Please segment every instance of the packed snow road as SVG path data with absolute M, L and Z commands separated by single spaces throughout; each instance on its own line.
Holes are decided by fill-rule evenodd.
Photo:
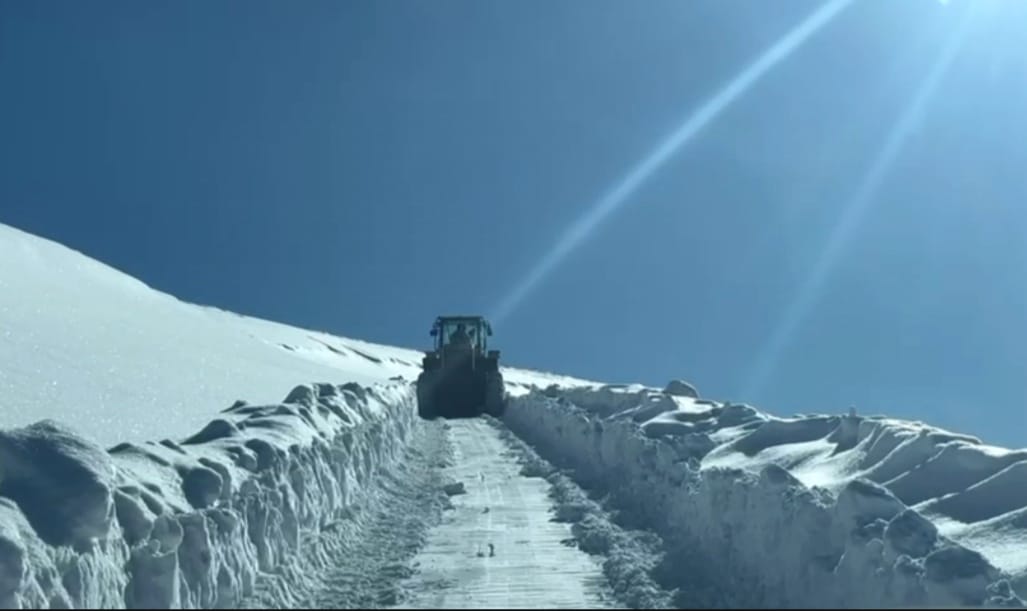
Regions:
M 416 572 L 403 586 L 404 598 L 398 608 L 613 608 L 599 560 L 565 544 L 572 537 L 569 525 L 552 521 L 553 502 L 548 496 L 548 483 L 543 479 L 523 476 L 513 451 L 502 439 L 498 430 L 482 420 L 462 420 L 447 423 L 453 454 L 452 463 L 442 470 L 449 480 L 463 484 L 466 492 L 452 496 L 453 509 L 446 512 L 441 523 L 429 531 L 426 543 L 414 560 Z

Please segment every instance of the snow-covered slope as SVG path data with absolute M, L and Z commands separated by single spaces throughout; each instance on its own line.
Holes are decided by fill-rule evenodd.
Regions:
M 634 385 L 535 392 L 517 399 L 508 411 L 507 423 L 523 437 L 545 449 L 542 455 L 575 469 L 579 478 L 611 492 L 654 527 L 669 532 L 672 539 L 706 557 L 714 579 L 736 594 L 731 604 L 802 606 L 974 605 L 1009 598 L 1008 584 L 1027 599 L 1027 451 L 1016 452 L 982 445 L 977 439 L 940 430 L 920 423 L 851 414 L 777 418 L 747 406 L 699 400 L 693 392 L 669 393 Z
M 21 426 L 46 418 L 56 419 L 103 445 L 189 435 L 207 423 L 213 414 L 238 399 L 268 403 L 277 401 L 298 385 L 315 382 L 372 384 L 398 376 L 414 380 L 420 368 L 421 351 L 367 343 L 191 304 L 152 289 L 137 280 L 59 244 L 0 224 L 0 427 Z M 506 368 L 503 373 L 511 383 L 581 383 L 574 379 Z M 435 313 L 426 313 L 426 328 Z

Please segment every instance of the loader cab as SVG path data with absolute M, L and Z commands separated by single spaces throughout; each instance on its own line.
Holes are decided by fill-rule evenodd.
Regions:
M 430 333 L 435 339 L 434 351 L 441 353 L 446 351 L 470 349 L 473 353 L 482 354 L 487 352 L 488 337 L 492 335 L 491 325 L 484 318 L 471 316 L 463 317 L 437 317 Z

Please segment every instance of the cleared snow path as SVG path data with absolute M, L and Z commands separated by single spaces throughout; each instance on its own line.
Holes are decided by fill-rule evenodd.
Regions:
M 403 587 L 409 597 L 397 608 L 613 608 L 599 560 L 563 543 L 573 537 L 567 524 L 551 521 L 553 507 L 546 480 L 522 476 L 514 451 L 505 444 L 497 430 L 484 421 L 450 421 L 448 430 L 453 449 L 453 464 L 442 471 L 448 478 L 464 484 L 466 492 L 452 497 L 453 510 L 446 513 L 441 524 L 429 533 L 426 544 L 416 558 L 417 572 Z
M 442 426 L 416 426 L 401 456 L 390 468 L 381 471 L 358 501 L 321 533 L 308 533 L 302 544 L 304 551 L 303 565 L 283 576 L 288 586 L 278 579 L 266 579 L 257 585 L 256 594 L 240 606 L 247 608 L 379 608 L 395 604 L 400 598 L 399 581 L 413 573 L 408 563 L 423 544 L 427 530 L 439 522 L 444 507 L 450 504 L 444 493 L 440 467 L 449 461 L 451 449 Z

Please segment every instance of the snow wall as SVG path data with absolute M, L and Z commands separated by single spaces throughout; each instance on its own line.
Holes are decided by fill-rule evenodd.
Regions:
M 120 445 L 105 451 L 54 421 L 43 421 L 21 429 L 0 431 L 0 607 L 151 607 L 233 607 L 254 593 L 256 587 L 269 588 L 285 606 L 311 564 L 331 557 L 316 547 L 336 533 L 357 536 L 345 528 L 347 514 L 380 471 L 396 460 L 414 429 L 415 401 L 411 386 L 402 384 L 362 387 L 353 383 L 340 386 L 321 384 L 296 387 L 280 405 L 251 406 L 239 401 L 189 439 Z
M 1006 576 L 980 554 L 939 535 L 935 526 L 885 488 L 866 479 L 853 479 L 836 494 L 818 487 L 807 487 L 781 466 L 770 464 L 756 472 L 728 467 L 704 468 L 700 460 L 722 441 L 714 431 L 732 428 L 756 444 L 779 427 L 750 406 L 708 404 L 706 411 L 684 412 L 667 394 L 609 388 L 536 391 L 512 400 L 504 418 L 508 427 L 554 465 L 568 470 L 579 483 L 608 497 L 633 523 L 658 531 L 671 549 L 663 564 L 673 587 L 713 588 L 721 597 L 716 606 L 828 608 L 922 606 L 1023 606 Z M 859 417 L 835 418 L 829 430 L 817 420 L 810 420 L 811 434 L 833 440 L 841 451 L 859 442 Z

